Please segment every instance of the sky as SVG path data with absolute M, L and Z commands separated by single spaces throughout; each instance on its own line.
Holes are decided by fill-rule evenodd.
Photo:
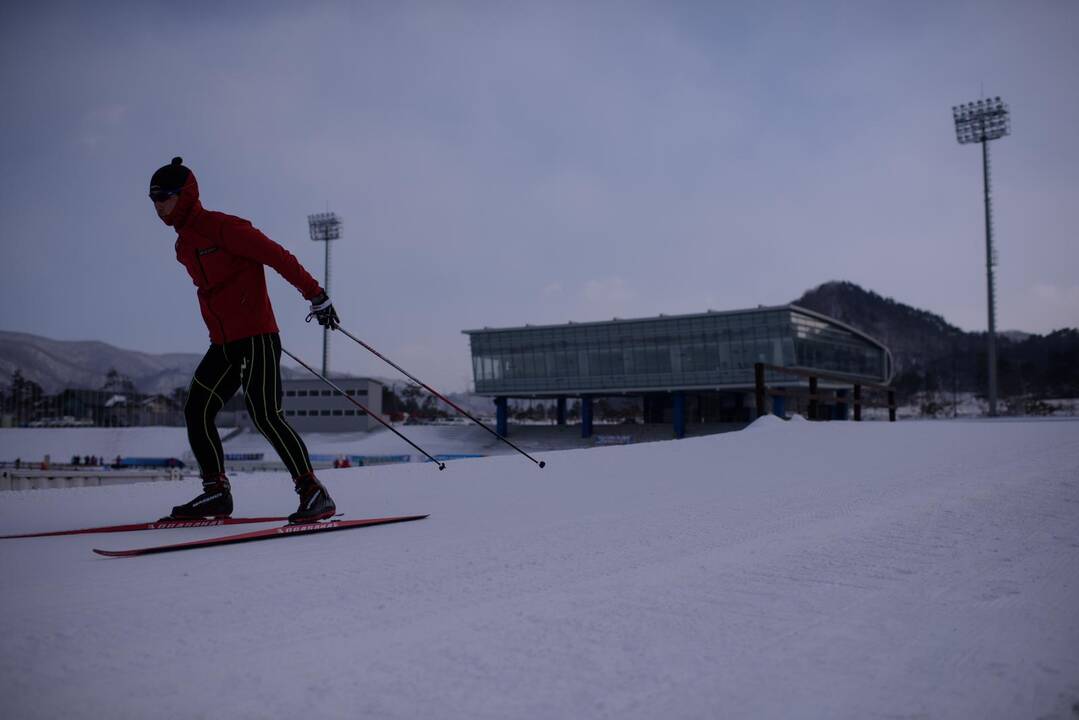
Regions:
M 939 315 L 969 331 L 987 327 L 981 152 L 956 143 L 951 107 L 984 96 L 1001 96 L 1011 107 L 1013 134 L 990 145 L 997 250 L 998 329 L 1040 332 L 1079 325 L 1079 142 L 1072 128 L 1079 113 L 1079 2 L 903 2 L 802 3 L 644 2 L 144 3 L 5 3 L 0 11 L 0 160 L 0 328 L 72 340 L 94 339 L 145 352 L 203 352 L 209 343 L 191 281 L 173 255 L 174 232 L 157 218 L 146 195 L 150 174 L 177 154 L 195 171 L 205 207 L 247 218 L 323 279 L 323 247 L 308 238 L 307 215 L 332 210 L 343 219 L 343 238 L 334 243 L 329 292 L 347 329 L 437 389 L 464 391 L 472 380 L 466 329 L 638 317 L 785 304 L 825 281 L 846 280 Z M 298 292 L 269 269 L 270 290 L 285 347 L 317 366 L 323 340 Z M 385 376 L 395 373 L 345 337 L 331 344 L 331 370 Z

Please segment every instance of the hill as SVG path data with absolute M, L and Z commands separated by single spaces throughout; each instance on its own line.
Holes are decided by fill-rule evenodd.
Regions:
M 966 332 L 946 321 L 942 316 L 887 298 L 849 282 L 832 281 L 807 291 L 793 303 L 838 319 L 880 340 L 892 350 L 897 370 L 896 385 L 902 397 L 923 391 L 984 392 L 987 382 L 986 333 Z M 1044 335 L 1013 331 L 998 333 L 998 388 L 1001 397 L 1079 397 L 1079 330 L 1068 328 Z
M 937 314 L 883 296 L 850 282 L 832 281 L 809 290 L 793 303 L 838 319 L 884 342 L 892 351 L 897 367 L 896 385 L 902 399 L 923 391 L 985 392 L 987 371 L 986 334 L 963 331 Z M 139 392 L 165 394 L 187 385 L 201 355 L 193 353 L 153 354 L 123 349 L 98 341 L 59 341 L 30 334 L 0 331 L 0 387 L 9 385 L 16 368 L 22 371 L 23 377 L 40 385 L 47 395 L 69 388 L 101 389 L 111 368 L 131 379 Z M 1079 329 L 1065 328 L 1043 336 L 1014 330 L 998 335 L 998 386 L 1001 397 L 1079 397 Z M 491 413 L 490 399 L 451 393 L 450 397 L 474 412 Z M 377 378 L 405 405 L 408 383 L 401 378 Z M 283 366 L 284 377 L 298 377 L 302 372 Z
M 132 380 L 139 391 L 149 393 L 167 393 L 178 387 L 185 387 L 190 381 L 191 375 L 202 355 L 187 353 L 153 354 L 119 348 L 99 341 L 60 341 L 26 333 L 0 331 L 0 384 L 8 385 L 15 370 L 20 370 L 25 378 L 38 384 L 48 395 L 69 388 L 97 389 L 103 387 L 108 371 L 113 369 Z
M 154 354 L 120 348 L 100 341 L 62 341 L 26 333 L 0 331 L 0 387 L 9 385 L 15 371 L 19 370 L 24 378 L 39 385 L 46 394 L 53 394 L 68 388 L 101 389 L 111 368 L 131 380 L 139 392 L 168 394 L 175 388 L 187 386 L 202 355 L 194 353 L 176 353 Z M 283 367 L 283 376 L 292 377 L 296 372 Z

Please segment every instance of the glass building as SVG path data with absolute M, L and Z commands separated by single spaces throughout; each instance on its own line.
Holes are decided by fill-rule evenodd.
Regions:
M 678 407 L 685 393 L 726 396 L 727 404 L 741 405 L 742 398 L 754 389 L 754 362 L 839 373 L 886 385 L 894 375 L 891 353 L 882 343 L 833 318 L 793 305 L 746 310 L 611 321 L 463 331 L 470 337 L 475 393 L 495 397 L 503 430 L 505 398 L 558 398 L 560 414 L 566 397 L 590 398 L 612 395 L 642 395 L 647 402 L 654 394 L 669 395 L 677 426 Z M 769 385 L 796 385 L 804 382 L 794 378 L 777 376 L 768 378 Z

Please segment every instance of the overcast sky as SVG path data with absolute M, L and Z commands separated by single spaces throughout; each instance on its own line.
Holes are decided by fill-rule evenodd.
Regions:
M 159 222 L 146 195 L 149 175 L 176 154 L 197 174 L 205 207 L 246 217 L 323 278 L 322 246 L 309 241 L 306 215 L 332 209 L 344 220 L 344 238 L 335 244 L 330 292 L 347 328 L 435 387 L 460 391 L 472 380 L 465 329 L 697 312 L 786 303 L 822 282 L 841 278 L 941 315 L 966 330 L 985 329 L 985 260 L 980 151 L 955 142 L 951 105 L 998 94 L 1012 107 L 1014 135 L 991 144 L 998 249 L 998 328 L 1042 332 L 1079 324 L 1079 142 L 1073 129 L 1079 116 L 1079 2 L 700 2 L 544 2 L 207 3 L 187 2 L 4 3 L 0 15 L 0 156 L 1 328 L 64 339 L 95 339 L 146 352 L 204 351 L 209 343 L 191 281 L 173 255 L 174 231 Z M 272 297 L 286 347 L 318 364 L 322 333 L 302 321 L 307 307 L 294 289 L 269 270 Z M 339 371 L 393 375 L 345 338 L 336 337 L 330 366 Z

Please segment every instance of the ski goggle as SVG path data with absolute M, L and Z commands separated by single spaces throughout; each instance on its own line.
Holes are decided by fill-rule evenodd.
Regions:
M 149 195 L 150 199 L 155 202 L 163 202 L 174 196 L 179 195 L 181 191 L 180 189 L 162 189 L 154 187 L 150 190 Z

